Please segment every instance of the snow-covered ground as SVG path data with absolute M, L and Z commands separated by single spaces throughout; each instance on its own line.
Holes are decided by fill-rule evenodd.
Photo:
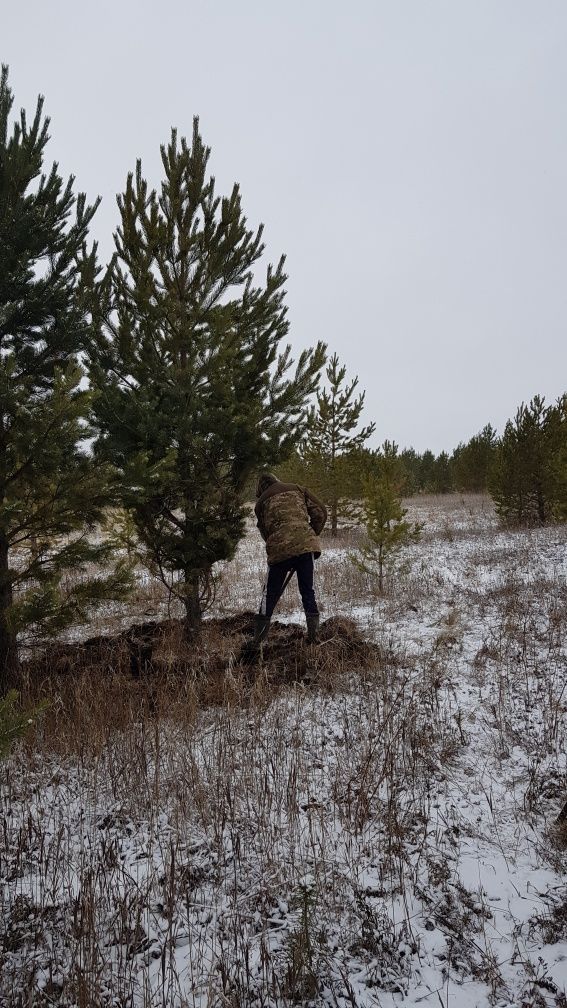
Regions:
M 351 561 L 360 532 L 327 543 L 316 572 L 324 616 L 352 616 L 376 643 L 376 666 L 358 676 L 270 693 L 269 685 L 247 704 L 145 719 L 61 746 L 47 736 L 15 752 L 0 769 L 2 785 L 0 1005 L 203 1007 L 308 1005 L 536 1008 L 567 1005 L 567 845 L 552 825 L 567 797 L 565 714 L 567 707 L 567 526 L 521 532 L 500 531 L 486 499 L 451 497 L 410 502 L 411 516 L 425 524 L 423 539 L 406 552 L 382 599 Z M 262 545 L 253 529 L 221 577 L 215 611 L 220 614 L 257 606 L 264 568 Z M 278 615 L 301 621 L 295 590 L 289 588 Z M 149 593 L 145 613 L 159 612 L 163 602 Z

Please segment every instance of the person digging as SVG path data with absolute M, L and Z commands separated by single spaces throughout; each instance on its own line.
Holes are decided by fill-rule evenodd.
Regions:
M 245 664 L 251 664 L 259 654 L 261 644 L 267 637 L 273 612 L 285 588 L 295 572 L 306 618 L 308 644 L 316 644 L 320 618 L 314 590 L 314 560 L 321 556 L 319 536 L 327 520 L 327 508 L 307 489 L 295 484 L 281 482 L 272 473 L 263 473 L 257 482 L 255 511 L 257 526 L 265 542 L 268 568 L 259 612 L 255 620 L 254 636 L 244 647 L 241 658 Z

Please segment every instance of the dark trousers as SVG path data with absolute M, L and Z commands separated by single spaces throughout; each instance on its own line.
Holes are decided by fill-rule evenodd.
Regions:
M 260 610 L 260 614 L 271 617 L 282 590 L 287 575 L 291 570 L 297 574 L 298 584 L 305 614 L 308 616 L 317 615 L 319 611 L 317 605 L 314 590 L 314 558 L 313 553 L 305 553 L 268 566 L 267 580 L 264 588 Z

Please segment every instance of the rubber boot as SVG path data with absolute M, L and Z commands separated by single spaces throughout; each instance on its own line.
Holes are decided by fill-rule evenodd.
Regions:
M 320 622 L 320 618 L 319 614 L 306 616 L 307 630 L 307 644 L 316 644 L 318 641 L 318 633 Z
M 271 621 L 271 617 L 258 614 L 255 619 L 255 626 L 254 635 L 252 643 L 259 646 L 262 641 L 267 637 Z
M 253 638 L 244 645 L 240 654 L 239 659 L 240 663 L 247 665 L 252 665 L 259 655 L 260 651 L 260 646 L 267 636 L 270 627 L 271 617 L 265 616 L 260 614 L 255 617 L 255 626 Z

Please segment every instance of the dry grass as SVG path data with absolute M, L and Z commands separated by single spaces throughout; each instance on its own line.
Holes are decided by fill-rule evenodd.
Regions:
M 377 674 L 374 670 L 350 697 L 316 693 L 309 702 L 302 687 L 275 700 L 260 676 L 252 701 L 242 712 L 228 703 L 196 721 L 194 704 L 184 719 L 180 709 L 147 711 L 132 706 L 132 689 L 119 698 L 125 680 L 116 676 L 106 693 L 105 710 L 82 676 L 75 682 L 85 713 L 75 728 L 89 744 L 74 748 L 72 761 L 56 760 L 51 785 L 58 793 L 56 807 L 39 797 L 31 803 L 24 827 L 10 838 L 9 859 L 1 868 L 14 882 L 6 909 L 3 961 L 4 990 L 33 985 L 37 951 L 41 960 L 47 928 L 54 927 L 69 949 L 62 985 L 54 976 L 34 996 L 34 1004 L 48 1004 L 64 997 L 85 1005 L 102 1004 L 110 966 L 114 978 L 113 995 L 127 1002 L 136 990 L 142 1004 L 162 1003 L 140 990 L 137 968 L 154 956 L 161 969 L 160 996 L 173 1005 L 184 987 L 177 972 L 180 949 L 186 949 L 196 980 L 206 975 L 210 953 L 207 929 L 212 904 L 220 908 L 224 924 L 216 941 L 213 970 L 203 1004 L 253 1004 L 253 992 L 273 992 L 273 1004 L 295 1004 L 319 988 L 320 976 L 327 973 L 338 998 L 349 988 L 334 961 L 333 936 L 316 930 L 322 907 L 330 922 L 344 917 L 353 955 L 372 963 L 376 985 L 405 991 L 408 979 L 403 950 L 411 937 L 411 919 L 397 923 L 373 911 L 371 892 L 395 901 L 407 886 L 407 873 L 414 871 L 405 845 L 423 846 L 430 817 L 430 799 L 419 783 L 434 763 L 452 758 L 459 745 L 453 726 L 443 723 L 431 700 L 429 680 L 414 681 L 392 660 Z M 29 780 L 44 776 L 56 739 L 73 730 L 60 721 L 56 727 L 47 723 L 28 754 Z M 141 827 L 148 832 L 139 875 L 123 871 L 122 852 Z M 55 828 L 61 803 L 75 801 L 83 810 L 66 829 Z M 34 865 L 35 889 L 24 892 L 16 882 L 29 876 L 30 857 Z M 24 965 L 18 955 L 18 975 L 10 977 L 10 954 L 25 950 Z M 338 868 L 346 851 L 356 869 L 349 878 Z M 77 850 L 72 831 L 79 826 L 89 842 Z M 364 863 L 373 876 L 372 886 L 357 877 Z M 287 921 L 287 938 L 283 944 L 272 939 Z M 162 817 L 161 830 L 148 828 Z M 85 722 L 91 709 L 90 732 Z

